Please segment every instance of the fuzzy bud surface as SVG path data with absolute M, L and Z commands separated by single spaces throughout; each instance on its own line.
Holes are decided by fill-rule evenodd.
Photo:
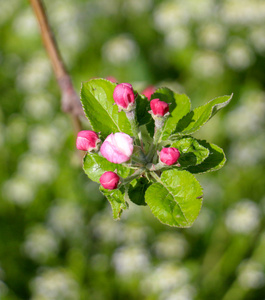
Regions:
M 109 161 L 113 163 L 119 163 L 117 164 L 123 163 L 129 160 L 133 152 L 133 139 L 128 135 L 124 133 L 120 132 L 116 133 L 111 133 L 105 140 L 101 146 L 100 151 L 103 156 Z
M 175 164 L 178 160 L 180 156 L 180 153 L 178 149 L 173 147 L 169 147 L 171 148 L 163 148 L 160 153 L 160 161 L 167 165 L 171 165 Z
M 133 105 L 135 101 L 135 97 L 132 85 L 128 83 L 121 83 L 116 86 L 114 90 L 113 97 L 115 102 L 120 108 L 124 109 L 128 109 Z
M 158 99 L 154 99 L 150 101 L 150 103 L 151 109 L 154 116 L 158 116 L 162 117 L 163 116 L 167 113 L 169 112 L 169 104 L 163 101 L 161 101 Z
M 117 174 L 111 171 L 107 171 L 101 176 L 99 180 L 103 188 L 111 190 L 116 189 L 119 183 L 120 178 L 119 177 Z
M 100 142 L 100 140 L 97 133 L 93 131 L 87 130 L 83 130 L 78 133 L 76 141 L 76 147 L 78 150 L 89 151 L 96 149 L 97 147 L 98 142 Z

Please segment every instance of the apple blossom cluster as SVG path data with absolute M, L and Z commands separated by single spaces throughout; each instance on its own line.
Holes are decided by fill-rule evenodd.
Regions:
M 93 79 L 82 84 L 81 93 L 81 100 L 84 111 L 90 123 L 92 130 L 83 130 L 77 135 L 76 145 L 77 149 L 86 151 L 83 161 L 83 169 L 90 179 L 100 184 L 99 188 L 111 204 L 114 219 L 119 219 L 122 211 L 128 209 L 130 201 L 137 205 L 148 206 L 155 217 L 165 224 L 178 227 L 190 227 L 197 217 L 201 209 L 203 193 L 202 188 L 194 175 L 219 170 L 224 164 L 226 159 L 223 150 L 218 146 L 191 136 L 215 115 L 217 111 L 226 106 L 230 101 L 232 96 L 226 96 L 218 97 L 199 107 L 192 109 L 190 100 L 186 95 L 177 93 L 165 87 L 157 89 L 153 86 L 149 86 L 141 93 L 136 92 L 130 83 L 118 83 L 112 78 L 107 79 Z
M 112 133 L 102 142 L 99 138 L 99 134 L 90 130 L 83 130 L 78 133 L 76 143 L 77 149 L 89 152 L 98 152 L 111 163 L 120 164 L 128 162 L 133 154 L 135 146 L 134 143 L 134 138 L 125 133 L 121 132 Z M 135 111 L 136 105 L 135 101 L 136 97 L 132 85 L 128 83 L 121 83 L 114 88 L 113 99 L 120 111 L 124 111 L 127 113 Z M 155 121 L 159 120 L 162 124 L 169 115 L 169 104 L 157 98 L 150 101 L 150 113 Z M 159 155 L 159 161 L 161 166 L 171 166 L 178 163 L 177 162 L 180 156 L 180 153 L 178 149 L 173 147 L 163 147 Z M 112 190 L 118 188 L 120 181 L 120 177 L 114 172 L 108 171 L 103 173 L 99 180 L 102 186 L 106 189 Z M 141 163 L 146 163 L 146 165 L 150 165 L 151 161 L 147 158 L 153 156 L 147 154 Z M 148 99 L 152 99 L 150 92 L 155 90 L 150 88 L 148 91 Z M 157 130 L 161 129 L 161 124 L 157 123 L 156 131 Z M 130 120 L 130 116 L 128 113 L 128 117 Z M 99 144 L 101 145 L 99 149 Z

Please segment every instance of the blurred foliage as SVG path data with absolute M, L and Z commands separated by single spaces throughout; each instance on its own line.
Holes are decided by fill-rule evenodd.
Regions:
M 109 205 L 98 191 L 98 186 L 90 181 L 81 169 L 74 147 L 74 139 L 70 119 L 60 112 L 60 95 L 47 57 L 42 45 L 36 21 L 28 2 L 16 0 L 0 0 L 0 84 L 1 96 L 0 119 L 0 182 L 1 189 L 0 214 L 0 298 L 4 300 L 31 299 L 35 300 L 94 299 L 202 300 L 209 299 L 263 299 L 265 292 L 265 239 L 264 224 L 265 202 L 265 134 L 265 78 L 264 74 L 265 56 L 265 3 L 261 0 L 190 0 L 145 0 L 63 0 L 45 1 L 52 26 L 77 90 L 82 82 L 94 77 L 115 76 L 119 82 L 131 82 L 139 91 L 149 84 L 169 87 L 179 92 L 184 92 L 195 101 L 194 105 L 201 105 L 221 94 L 235 94 L 232 103 L 200 132 L 202 136 L 223 147 L 229 160 L 222 170 L 210 175 L 198 177 L 204 188 L 204 206 L 195 224 L 189 229 L 167 228 L 152 217 L 147 206 L 139 208 L 133 204 L 120 222 L 113 221 Z M 84 119 L 84 127 L 88 126 Z

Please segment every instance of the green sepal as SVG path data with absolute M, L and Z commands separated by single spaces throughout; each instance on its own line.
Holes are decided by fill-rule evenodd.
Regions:
M 125 191 L 124 187 L 120 188 L 121 189 L 110 190 L 104 189 L 101 185 L 100 187 L 100 191 L 105 195 L 109 202 L 112 208 L 113 216 L 113 217 L 115 220 L 119 220 L 121 215 L 123 211 L 124 210 L 128 208 L 128 205 L 126 201 L 125 200 Z

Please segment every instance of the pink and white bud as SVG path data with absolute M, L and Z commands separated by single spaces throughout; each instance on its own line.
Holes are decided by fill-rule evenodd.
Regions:
M 160 153 L 160 161 L 167 165 L 171 165 L 175 164 L 178 160 L 180 156 L 180 153 L 178 149 L 173 147 L 169 147 L 171 148 L 163 148 Z
M 154 116 L 158 116 L 162 117 L 163 116 L 169 112 L 169 104 L 163 101 L 161 101 L 158 99 L 154 99 L 150 101 L 150 103 L 151 109 Z
M 116 86 L 114 90 L 113 97 L 115 102 L 121 109 L 125 109 L 127 110 L 131 108 L 134 104 L 135 100 L 135 97 L 132 85 L 128 83 L 121 83 Z
M 156 88 L 154 86 L 150 85 L 151 86 L 146 87 L 142 93 L 142 94 L 146 96 L 149 101 L 151 100 L 151 97 L 154 92 L 155 92 Z
M 115 173 L 111 171 L 107 171 L 101 176 L 99 180 L 103 188 L 111 190 L 116 189 L 119 183 L 120 177 Z
M 97 148 L 97 144 L 101 141 L 100 140 L 97 133 L 93 131 L 87 130 L 83 130 L 78 133 L 76 141 L 76 147 L 78 150 L 89 151 L 94 150 Z
M 100 151 L 103 156 L 109 161 L 113 163 L 119 163 L 117 164 L 123 163 L 129 160 L 133 152 L 133 139 L 128 135 L 124 133 L 120 132 L 114 134 L 112 133 L 107 137 L 101 146 Z

